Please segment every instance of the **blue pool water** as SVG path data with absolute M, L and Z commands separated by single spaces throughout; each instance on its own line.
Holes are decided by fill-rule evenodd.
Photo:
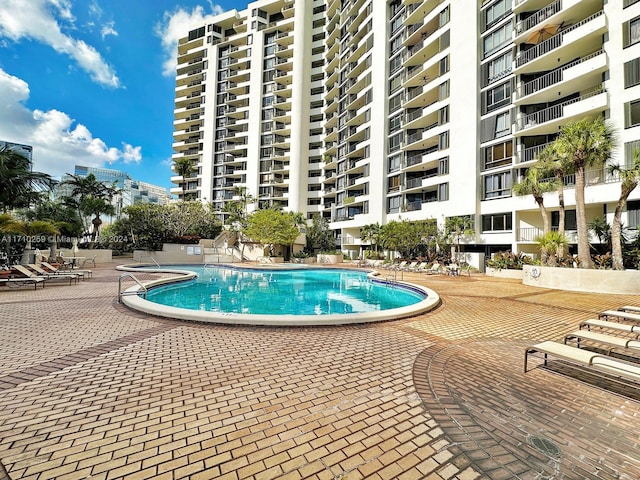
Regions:
M 195 310 L 258 315 L 316 315 L 361 313 L 398 308 L 415 304 L 425 299 L 425 295 L 417 291 L 368 278 L 365 272 L 342 269 L 238 269 L 223 267 L 212 267 L 184 266 L 179 268 L 195 271 L 199 276 L 195 280 L 153 288 L 147 294 L 147 300 L 160 304 Z

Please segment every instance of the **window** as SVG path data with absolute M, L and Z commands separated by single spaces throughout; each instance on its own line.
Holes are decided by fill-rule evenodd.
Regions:
M 631 102 L 625 103 L 625 128 L 628 128 L 640 125 L 640 100 L 636 100 Z
M 640 58 L 637 58 L 624 64 L 624 76 L 625 88 L 629 88 L 636 85 L 640 84 Z
M 399 130 L 400 130 L 402 123 L 402 115 L 396 115 L 389 120 L 389 133 L 393 133 Z
M 502 172 L 502 173 L 484 176 L 484 184 L 485 190 L 484 199 L 507 197 L 511 196 L 511 191 L 512 181 L 511 172 Z
M 443 183 L 438 185 L 437 196 L 437 201 L 441 202 L 444 201 L 448 201 L 449 199 L 449 192 L 448 183 Z
M 443 150 L 449 148 L 449 131 L 447 131 L 439 134 L 438 141 L 438 150 Z
M 511 41 L 512 37 L 512 22 L 509 22 L 504 25 L 485 37 L 483 41 L 484 53 L 485 58 L 505 45 Z
M 640 227 L 640 201 L 627 201 L 627 228 L 636 228 Z
M 576 210 L 565 210 L 565 230 L 568 231 L 577 230 Z M 559 211 L 552 211 L 551 214 L 551 223 L 552 229 L 558 229 L 559 225 Z
M 506 165 L 510 165 L 512 163 L 513 149 L 513 143 L 509 141 L 506 142 L 490 146 L 483 149 L 484 161 L 484 169 L 491 169 Z
M 499 79 L 505 76 L 511 72 L 512 68 L 512 52 L 510 51 L 502 55 L 491 61 L 487 65 L 487 84 Z
M 489 7 L 485 12 L 485 27 L 488 27 L 496 23 L 507 15 L 511 10 L 512 0 L 500 0 Z
M 390 60 L 390 74 L 392 74 L 402 67 L 402 55 L 398 55 L 396 56 Z
M 495 138 L 498 138 L 502 136 L 507 135 L 511 133 L 510 111 L 508 111 L 503 113 L 496 116 L 495 133 Z
M 640 42 L 640 17 L 637 17 L 623 24 L 623 47 L 627 47 L 639 42 Z
M 444 157 L 439 160 L 438 173 L 438 175 L 445 175 L 449 173 L 449 157 Z
M 403 45 L 403 36 L 399 35 L 391 41 L 390 46 L 390 55 L 393 55 L 401 49 Z
M 485 97 L 485 109 L 484 113 L 487 113 L 507 104 L 511 103 L 511 81 L 508 81 L 483 93 Z
M 396 151 L 400 149 L 403 135 L 401 131 L 400 133 L 394 135 L 389 138 L 389 152 L 391 153 Z
M 402 85 L 403 80 L 403 76 L 399 74 L 398 74 L 389 81 L 389 92 L 390 96 L 392 94 L 399 89 Z
M 396 196 L 388 199 L 388 206 L 387 213 L 399 213 L 400 211 L 401 200 L 401 196 Z
M 482 215 L 482 232 L 507 231 L 512 230 L 512 213 L 508 212 L 510 213 L 506 213 L 487 215 Z
M 402 95 L 397 95 L 394 97 L 390 98 L 389 103 L 389 113 L 393 113 L 401 107 L 401 99 Z
M 395 155 L 397 156 L 390 157 L 388 161 L 389 161 L 388 171 L 389 173 L 394 172 L 399 170 L 401 166 L 401 158 L 399 155 Z
M 636 3 L 636 2 L 640 1 L 640 0 L 623 0 L 623 8 L 625 8 Z
M 391 33 L 394 34 L 401 28 L 402 28 L 403 22 L 403 16 L 399 16 L 392 20 L 391 25 Z
M 391 177 L 388 180 L 388 192 L 396 192 L 400 190 L 400 177 L 401 176 L 398 175 Z

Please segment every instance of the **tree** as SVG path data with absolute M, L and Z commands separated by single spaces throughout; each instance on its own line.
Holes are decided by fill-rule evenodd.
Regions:
M 460 263 L 460 247 L 461 239 L 475 235 L 473 219 L 471 216 L 455 216 L 446 218 L 445 223 L 445 232 L 451 240 L 452 244 L 455 243 L 457 246 L 457 253 L 455 256 L 452 249 L 452 259 Z
M 376 254 L 378 250 L 378 244 L 380 232 L 380 225 L 376 221 L 376 223 L 363 226 L 360 230 L 360 234 L 362 241 L 374 247 Z
M 546 172 L 549 172 L 555 179 L 554 183 L 557 189 L 559 209 L 558 231 L 561 235 L 565 235 L 566 213 L 564 195 L 564 187 L 565 175 L 573 171 L 573 165 L 569 163 L 557 154 L 555 147 L 555 143 L 552 143 L 539 152 L 537 156 L 537 166 Z M 557 253 L 559 257 L 564 257 L 564 247 Z
M 640 151 L 635 150 L 633 154 L 633 162 L 630 168 L 623 169 L 618 165 L 614 165 L 609 168 L 610 173 L 617 173 L 621 180 L 621 192 L 615 209 L 614 216 L 611 228 L 612 259 L 613 270 L 624 270 L 622 247 L 622 223 L 621 221 L 622 213 L 626 205 L 628 197 L 637 186 L 640 181 Z
M 574 169 L 575 175 L 576 216 L 578 243 L 578 254 L 584 268 L 592 268 L 594 264 L 591 260 L 585 206 L 585 172 L 587 168 L 595 168 L 603 166 L 606 161 L 610 156 L 614 143 L 614 136 L 612 128 L 600 117 L 593 119 L 586 119 L 568 124 L 563 126 L 559 135 L 554 142 L 554 148 L 560 158 Z
M 412 258 L 418 254 L 421 246 L 427 243 L 437 229 L 436 220 L 416 221 L 401 220 L 397 221 L 393 220 L 381 226 L 380 231 L 378 236 L 380 245 L 387 250 L 396 251 L 404 258 Z
M 289 212 L 284 212 L 278 209 L 270 208 L 255 211 L 249 216 L 247 225 L 243 230 L 243 234 L 254 241 L 261 244 L 269 249 L 269 254 L 273 255 L 275 245 L 285 245 L 289 246 L 293 244 L 300 233 L 299 229 L 296 225 L 294 215 Z
M 544 179 L 544 171 L 535 166 L 528 170 L 522 181 L 513 186 L 513 190 L 514 194 L 519 196 L 528 195 L 532 195 L 534 200 L 538 206 L 543 222 L 543 235 L 550 231 L 550 222 L 548 212 L 544 205 L 544 199 L 543 195 L 556 189 L 555 181 L 549 181 Z
M 334 251 L 336 246 L 333 232 L 329 227 L 329 222 L 319 214 L 315 214 L 312 219 L 312 223 L 307 227 L 306 238 L 306 250 L 310 253 L 312 253 L 316 250 L 323 252 Z
M 31 169 L 31 162 L 26 156 L 6 145 L 0 146 L 0 185 L 2 185 L 2 189 L 0 189 L 0 208 L 3 213 L 16 208 L 29 207 L 35 198 L 40 196 L 38 190 L 43 189 L 50 189 L 56 182 L 47 174 L 39 172 L 33 172 Z
M 543 235 L 537 236 L 534 240 L 538 245 L 541 250 L 547 253 L 546 263 L 550 266 L 555 266 L 558 258 L 558 252 L 567 247 L 568 242 L 565 236 L 556 231 L 550 231 Z
M 112 204 L 114 196 L 120 191 L 117 187 L 115 182 L 109 185 L 97 180 L 94 174 L 90 173 L 88 176 L 70 175 L 60 184 L 71 186 L 71 193 L 63 199 L 68 206 L 76 208 L 82 219 L 85 232 L 90 230 L 87 217 L 96 216 L 91 220 L 91 224 L 95 227 L 92 233 L 92 240 L 98 235 L 101 223 L 100 214 L 113 214 L 115 210 Z
M 174 159 L 174 170 L 177 175 L 182 177 L 182 182 L 180 182 L 182 189 L 182 199 L 186 201 L 185 195 L 187 180 L 191 175 L 197 171 L 197 168 L 193 159 L 186 157 L 182 157 Z

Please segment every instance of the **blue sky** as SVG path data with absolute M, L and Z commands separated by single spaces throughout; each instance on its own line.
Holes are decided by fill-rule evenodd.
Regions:
M 96 166 L 127 171 L 135 179 L 170 187 L 176 41 L 194 25 L 199 26 L 206 17 L 234 8 L 245 9 L 248 2 L 236 0 L 199 1 L 195 0 L 0 0 L 0 140 L 33 145 L 34 170 L 46 172 L 58 178 L 65 173 L 72 173 L 75 165 Z

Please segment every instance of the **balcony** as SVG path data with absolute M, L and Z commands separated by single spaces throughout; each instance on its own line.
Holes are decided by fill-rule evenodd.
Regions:
M 606 19 L 602 10 L 591 15 L 580 22 L 564 28 L 554 35 L 532 47 L 522 51 L 517 55 L 514 62 L 515 68 L 515 73 L 521 73 L 550 70 L 559 64 L 565 64 L 578 57 L 585 52 L 596 51 L 602 48 L 602 40 L 601 35 L 607 30 Z
M 520 117 L 514 124 L 516 133 L 522 132 L 527 135 L 540 135 L 557 133 L 559 127 L 566 123 L 570 120 L 579 117 L 581 118 L 601 112 L 608 107 L 608 96 L 606 91 L 602 89 L 598 89 L 592 92 L 543 109 L 539 111 Z

